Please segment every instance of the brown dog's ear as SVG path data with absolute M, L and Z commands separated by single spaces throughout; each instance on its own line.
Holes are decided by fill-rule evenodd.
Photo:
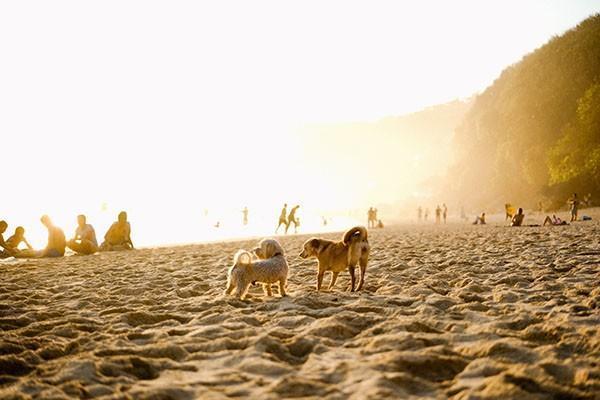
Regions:
M 313 248 L 318 248 L 320 245 L 320 240 L 315 238 L 311 240 L 310 243 Z

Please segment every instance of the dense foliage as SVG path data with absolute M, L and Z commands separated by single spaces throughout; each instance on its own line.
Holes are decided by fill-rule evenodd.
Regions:
M 574 28 L 523 58 L 520 62 L 507 68 L 495 82 L 476 98 L 472 107 L 456 130 L 455 146 L 458 150 L 456 163 L 450 170 L 446 194 L 452 194 L 456 201 L 471 207 L 499 208 L 506 202 L 532 207 L 543 199 L 548 208 L 560 206 L 573 191 L 584 195 L 590 192 L 596 201 L 600 195 L 600 13 L 587 19 Z

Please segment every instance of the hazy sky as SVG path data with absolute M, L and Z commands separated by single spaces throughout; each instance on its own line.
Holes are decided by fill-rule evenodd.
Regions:
M 69 215 L 95 208 L 104 201 L 118 209 L 179 204 L 178 210 L 191 210 L 201 203 L 211 207 L 272 206 L 290 197 L 317 204 L 322 193 L 306 194 L 302 164 L 316 162 L 296 150 L 302 138 L 294 136 L 292 126 L 307 122 L 374 119 L 388 115 L 398 115 L 483 90 L 505 67 L 600 9 L 599 1 L 273 1 L 4 1 L 0 3 L 0 132 L 4 177 L 0 212 L 4 215 L 38 215 L 44 211 Z M 328 193 L 329 203 L 346 195 Z

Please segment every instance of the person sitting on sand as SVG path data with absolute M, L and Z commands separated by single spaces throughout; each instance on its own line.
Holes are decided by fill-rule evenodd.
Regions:
M 36 253 L 32 246 L 29 243 L 24 236 L 25 230 L 23 227 L 20 226 L 15 229 L 15 233 L 5 241 L 6 244 L 10 249 L 14 257 L 19 258 L 31 258 L 36 257 Z M 27 249 L 19 249 L 19 245 L 22 243 L 26 244 Z
M 505 203 L 505 221 L 508 220 L 512 220 L 512 219 L 515 214 L 515 210 L 513 206 L 509 203 Z
M 544 221 L 543 226 L 545 226 L 548 224 L 552 226 L 564 225 L 568 225 L 569 224 L 565 221 L 557 217 L 553 214 L 552 218 L 551 218 L 548 216 L 547 215 Z
M 517 214 L 513 216 L 510 226 L 517 227 L 522 225 L 525 215 L 524 216 L 523 209 L 521 208 L 519 208 Z
M 5 241 L 3 235 L 4 231 L 5 233 L 9 225 L 3 220 L 1 221 L 0 222 L 0 259 L 5 258 L 7 258 L 13 256 L 13 252 L 10 247 Z
M 78 226 L 75 232 L 74 238 L 67 243 L 67 246 L 78 254 L 87 255 L 96 253 L 99 249 L 96 236 L 95 231 L 92 225 L 86 223 L 86 215 L 78 215 L 77 220 Z
M 482 216 L 477 216 L 474 222 L 472 223 L 475 225 L 479 224 L 483 225 L 486 224 L 485 216 L 485 212 L 484 212 L 480 215 Z
M 130 224 L 127 220 L 127 213 L 123 211 L 118 214 L 118 220 L 111 225 L 104 237 L 105 239 L 100 248 L 101 251 L 110 251 L 129 250 L 134 249 L 130 236 L 131 231 Z
M 60 257 L 64 256 L 66 245 L 66 241 L 64 233 L 62 229 L 54 225 L 48 215 L 43 215 L 40 219 L 43 225 L 47 228 L 48 232 L 48 241 L 47 245 L 45 249 L 38 252 L 37 257 Z

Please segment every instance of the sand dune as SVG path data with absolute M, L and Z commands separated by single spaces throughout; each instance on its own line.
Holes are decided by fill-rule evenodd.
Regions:
M 0 264 L 0 398 L 137 398 L 141 399 L 300 398 L 354 399 L 375 398 L 550 398 L 595 399 L 600 389 L 600 224 L 593 222 L 564 227 L 514 229 L 494 226 L 396 227 L 370 232 L 373 251 L 364 292 L 348 293 L 349 275 L 342 273 L 333 292 L 315 293 L 315 261 L 296 258 L 305 236 L 281 238 L 290 263 L 289 298 L 265 298 L 260 287 L 252 288 L 247 302 L 224 296 L 226 270 L 236 249 L 253 247 L 255 241 L 163 248 L 51 260 L 11 261 Z

